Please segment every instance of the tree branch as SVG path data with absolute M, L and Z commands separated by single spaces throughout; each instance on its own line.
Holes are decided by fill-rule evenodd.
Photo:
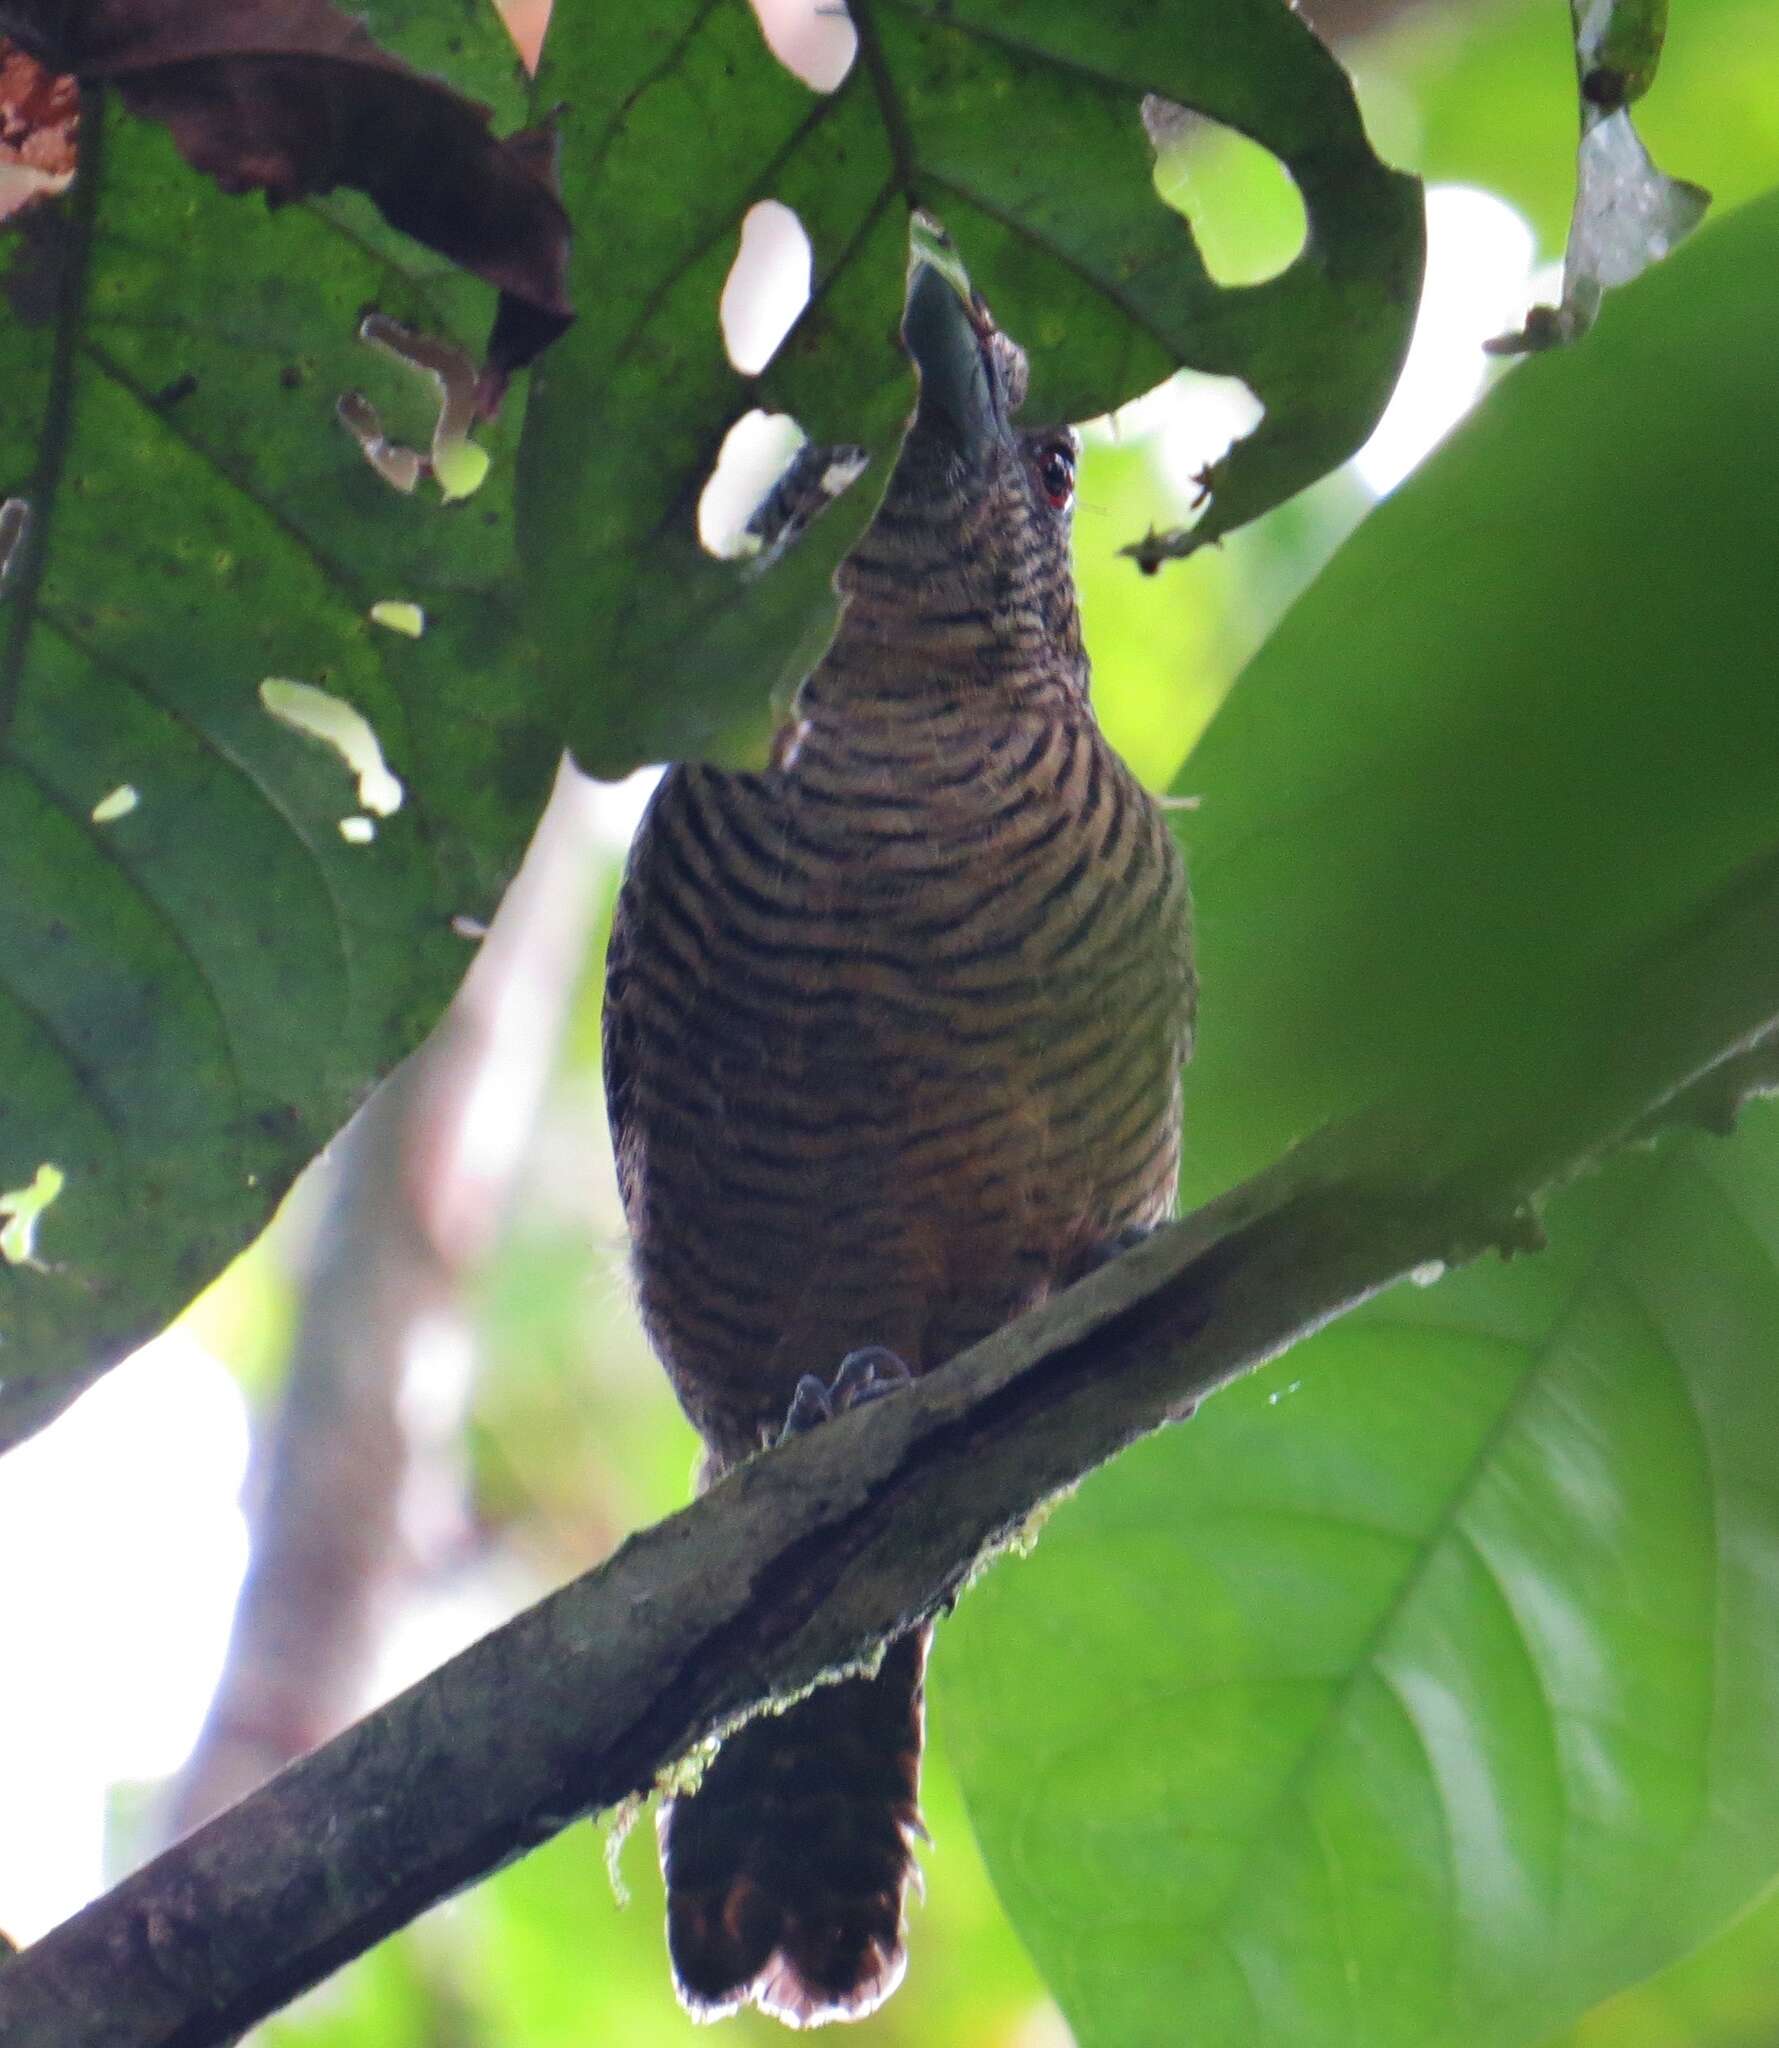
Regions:
M 1463 1103 L 1403 1102 L 1321 1134 L 1260 1175 L 890 1400 L 844 1417 L 748 1464 L 683 1512 L 628 1541 L 606 1564 L 529 1610 L 151 1863 L 0 1969 L 0 2038 L 11 2048 L 214 2048 L 445 1896 L 588 1814 L 645 1788 L 687 1747 L 751 1707 L 867 1658 L 878 1640 L 943 1605 L 1032 1509 L 1197 1400 L 1425 1263 L 1527 1244 L 1530 1197 L 1694 1101 L 1714 1070 L 1746 1059 L 1779 1024 L 1779 854 L 1760 863 L 1666 939 L 1575 994 L 1576 1028 L 1542 1075 L 1478 1074 Z

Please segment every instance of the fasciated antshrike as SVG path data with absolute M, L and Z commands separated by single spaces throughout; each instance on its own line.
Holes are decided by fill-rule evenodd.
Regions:
M 677 767 L 663 779 L 633 850 L 614 924 L 605 1022 L 608 1099 L 645 1323 L 718 1475 L 778 1433 L 803 1379 L 869 1347 L 837 1384 L 841 1402 L 884 1383 L 882 1350 L 926 1373 L 1073 1278 L 1122 1235 L 1164 1217 L 1173 1198 L 1194 998 L 1186 875 L 1162 814 L 1103 739 L 1094 719 L 1068 547 L 1076 442 L 1070 431 L 1016 429 L 1025 358 L 939 267 L 915 261 L 902 332 L 920 374 L 919 402 L 880 511 L 837 577 L 843 608 L 832 645 L 803 684 L 763 772 Z M 863 2015 L 892 1991 L 904 1968 L 902 1916 L 917 1809 L 925 1630 L 894 1642 L 876 1676 L 837 1682 L 729 1737 L 694 1795 L 672 1799 L 662 1818 L 671 1953 L 682 2000 L 701 2016 L 753 2001 L 794 2025 Z

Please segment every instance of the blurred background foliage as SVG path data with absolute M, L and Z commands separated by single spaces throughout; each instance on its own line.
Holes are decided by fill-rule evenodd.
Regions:
M 10 1624 L 13 1672 L 0 1713 L 0 1925 L 34 1935 L 192 1816 L 685 1499 L 695 1445 L 634 1323 L 599 1088 L 600 959 L 623 848 L 641 793 L 563 786 L 504 962 L 493 950 L 429 1050 L 304 1180 L 272 1231 L 154 1345 L 0 1473 L 0 1523 L 67 1573 L 46 1572 Z M 1350 529 L 1494 376 L 1479 344 L 1520 322 L 1540 269 L 1559 259 L 1572 191 L 1575 108 L 1567 10 L 1559 0 L 1335 0 L 1305 9 L 1341 45 L 1381 152 L 1430 181 L 1430 291 L 1403 404 L 1359 462 L 1192 564 L 1146 580 L 1116 549 L 1188 511 L 1195 472 L 1242 420 L 1240 393 L 1188 379 L 1090 434 L 1075 534 L 1101 719 L 1147 781 L 1165 788 L 1245 662 Z M 601 2039 L 640 2044 L 692 2038 L 668 1988 L 651 1828 L 646 1819 L 611 1857 L 630 1902 L 619 1904 L 601 1831 L 581 1825 L 382 1947 L 262 2030 L 274 2048 L 546 2048 Z M 948 1766 L 944 1713 L 935 1712 L 927 1781 L 930 1899 L 916 1908 L 908 1984 L 858 2040 L 1052 2048 L 1070 2033 L 997 1905 Z M 1779 172 L 1779 13 L 1768 0 L 1678 0 L 1662 74 L 1638 124 L 1663 168 L 1709 186 L 1724 210 L 1770 186 Z M 1779 2038 L 1779 1903 L 1763 1904 L 1684 1963 L 1599 2008 L 1566 2039 L 1571 2048 L 1750 2048 Z M 1234 138 L 1197 130 L 1165 153 L 1161 189 L 1190 206 L 1219 277 L 1263 276 L 1290 252 L 1301 219 L 1275 165 Z M 244 1498 L 256 1549 L 222 1693 L 191 1757 L 247 1551 L 237 1514 L 246 1412 L 254 1445 Z M 369 1401 L 375 1456 L 330 1460 L 347 1408 Z M 343 1654 L 331 1667 L 307 1633 L 314 1613 L 333 1614 Z M 513 8 L 521 41 L 540 33 L 543 5 Z M 732 2039 L 779 2038 L 749 2015 Z

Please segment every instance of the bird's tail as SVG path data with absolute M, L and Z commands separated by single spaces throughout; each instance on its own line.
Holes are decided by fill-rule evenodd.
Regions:
M 726 1739 L 694 1794 L 667 1802 L 658 1829 L 667 1886 L 669 1947 L 679 1996 L 693 2017 L 713 2020 L 751 2001 L 794 2028 L 865 2016 L 893 1992 L 905 1969 L 902 1923 L 905 1890 L 914 1868 L 910 1840 L 919 1831 L 918 1781 L 923 1729 L 923 1674 L 930 1628 L 907 1633 L 890 1646 L 877 1675 L 822 1686 L 781 1715 L 760 1715 Z

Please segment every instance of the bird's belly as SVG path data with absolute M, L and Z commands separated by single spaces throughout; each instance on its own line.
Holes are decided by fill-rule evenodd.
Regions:
M 644 1302 L 670 1361 L 687 1360 L 688 1404 L 705 1435 L 753 1441 L 781 1417 L 801 1373 L 829 1375 L 847 1349 L 882 1343 L 924 1371 L 1030 1306 L 1094 1244 L 1166 1211 L 1177 1165 L 1178 1045 L 1159 1014 L 1149 1019 L 1062 975 L 1047 984 L 948 956 L 891 965 L 879 950 L 829 961 L 769 1019 L 738 997 L 749 984 L 725 977 L 701 1006 L 705 1055 L 680 1111 L 651 1134 L 653 1180 L 674 1199 L 637 1238 Z

